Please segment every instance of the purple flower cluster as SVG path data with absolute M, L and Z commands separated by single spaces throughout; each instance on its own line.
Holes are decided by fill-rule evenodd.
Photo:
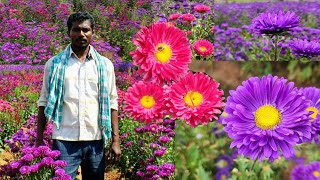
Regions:
M 316 41 L 309 41 L 305 39 L 306 40 L 293 40 L 289 42 L 289 46 L 293 53 L 294 54 L 298 57 L 304 57 L 311 58 L 316 56 L 320 56 L 320 43 Z

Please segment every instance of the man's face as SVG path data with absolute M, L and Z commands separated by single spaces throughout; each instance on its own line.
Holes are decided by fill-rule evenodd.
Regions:
M 91 24 L 90 20 L 85 20 L 81 22 L 73 22 L 73 24 L 71 28 L 69 34 L 70 39 L 71 37 L 71 42 L 74 47 L 76 48 L 85 49 L 90 44 L 92 37 L 94 33 L 93 29 L 91 28 Z

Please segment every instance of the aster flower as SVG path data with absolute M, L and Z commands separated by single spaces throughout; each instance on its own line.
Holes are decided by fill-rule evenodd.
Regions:
M 294 54 L 298 57 L 305 57 L 309 58 L 313 57 L 318 56 L 320 55 L 320 43 L 314 41 L 302 40 L 293 40 L 288 43 L 290 48 Z
M 317 143 L 319 143 L 318 136 L 318 135 L 320 131 L 320 113 L 319 115 L 320 107 L 320 89 L 313 87 L 309 87 L 305 88 L 301 88 L 300 90 L 306 98 L 306 99 L 310 100 L 310 106 L 306 109 L 310 112 L 312 112 L 313 113 L 309 116 L 313 119 L 311 121 L 312 133 L 312 139 Z
M 312 163 L 305 165 L 299 165 L 294 168 L 291 173 L 291 179 L 294 180 L 300 180 L 304 179 L 313 180 L 318 180 L 320 177 L 320 162 L 312 162 Z
M 193 47 L 196 53 L 204 57 L 205 58 L 210 55 L 214 53 L 213 52 L 214 47 L 212 43 L 210 41 L 202 39 L 203 40 L 199 40 L 195 41 Z
M 216 166 L 219 171 L 222 170 L 227 170 L 227 171 L 231 170 L 233 164 L 232 159 L 230 156 L 226 155 L 222 155 L 219 157 L 218 158 L 216 162 Z
M 278 13 L 263 13 L 261 14 L 252 21 L 251 27 L 256 33 L 261 34 L 280 34 L 284 32 L 289 31 L 293 28 L 298 26 L 299 24 L 299 16 L 298 16 L 293 12 L 288 12 L 284 13 L 283 11 L 279 11 Z
M 159 86 L 156 85 L 152 83 L 145 83 L 141 81 L 131 86 L 133 87 L 130 87 L 125 95 L 125 100 L 124 102 L 125 106 L 124 111 L 128 113 L 134 120 L 142 122 L 150 123 L 154 120 L 157 121 L 161 121 L 163 116 L 162 107 L 163 102 L 164 100 L 163 93 L 163 89 Z
M 213 119 L 218 119 L 217 114 L 221 113 L 220 109 L 224 106 L 223 99 L 223 91 L 218 89 L 219 84 L 213 79 L 203 73 L 194 73 L 190 72 L 178 82 L 174 83 L 170 88 L 168 92 L 166 103 L 169 112 L 173 114 L 172 118 L 174 119 L 179 118 L 184 121 L 192 127 L 202 124 L 206 124 Z
M 196 5 L 194 8 L 195 11 L 201 13 L 206 13 L 210 11 L 210 7 L 209 6 L 201 5 Z
M 294 86 L 293 82 L 287 83 L 287 80 L 276 76 L 268 75 L 261 78 L 255 77 L 250 78 L 242 83 L 235 91 L 230 91 L 230 95 L 227 100 L 225 110 L 228 115 L 222 122 L 225 126 L 225 130 L 233 141 L 230 146 L 238 148 L 238 153 L 246 156 L 250 156 L 252 160 L 259 158 L 261 160 L 267 158 L 272 161 L 279 157 L 280 149 L 285 158 L 291 158 L 294 154 L 294 146 L 299 143 L 304 138 L 311 139 L 311 132 L 309 112 L 305 110 L 310 106 L 308 102 L 298 90 Z
M 138 73 L 145 73 L 144 80 L 152 80 L 156 82 L 161 84 L 165 81 L 175 80 L 179 77 L 184 75 L 188 69 L 188 64 L 191 63 L 191 58 L 192 54 L 189 42 L 183 31 L 178 28 L 174 26 L 169 26 L 165 23 L 154 23 L 149 27 L 145 27 L 140 30 L 137 34 L 137 39 L 133 40 L 133 42 L 138 48 L 130 53 L 133 59 L 133 64 L 140 66 Z
M 195 20 L 195 19 L 194 15 L 188 13 L 186 14 L 181 15 L 181 19 L 184 21 L 191 22 L 194 20 Z
M 22 166 L 19 170 L 22 175 L 26 175 L 31 173 L 31 170 L 29 166 Z
M 168 20 L 172 21 L 177 19 L 182 15 L 178 13 L 174 13 L 170 15 L 169 14 Z

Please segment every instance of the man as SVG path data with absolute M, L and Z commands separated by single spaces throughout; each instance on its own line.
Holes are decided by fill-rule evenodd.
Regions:
M 79 166 L 81 166 L 82 179 L 94 179 L 100 180 L 104 179 L 105 159 L 105 146 L 109 137 L 112 140 L 111 151 L 114 156 L 114 160 L 118 161 L 121 153 L 120 146 L 120 141 L 118 129 L 118 108 L 114 69 L 112 62 L 108 59 L 100 55 L 90 44 L 94 31 L 95 22 L 92 16 L 85 12 L 79 12 L 69 16 L 67 23 L 68 27 L 68 34 L 71 39 L 71 44 L 66 47 L 63 51 L 49 60 L 45 66 L 43 85 L 38 103 L 39 109 L 38 113 L 37 146 L 43 144 L 43 136 L 46 120 L 53 121 L 54 125 L 52 137 L 53 141 L 53 149 L 61 151 L 59 159 L 67 161 L 68 165 L 64 168 L 67 174 L 71 175 L 74 180 Z

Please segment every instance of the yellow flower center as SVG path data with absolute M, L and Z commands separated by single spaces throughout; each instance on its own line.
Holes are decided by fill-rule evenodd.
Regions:
M 270 105 L 264 105 L 257 109 L 255 113 L 255 119 L 256 125 L 260 128 L 264 130 L 268 129 L 272 129 L 272 128 L 280 123 L 281 119 L 281 115 L 279 111 L 274 107 Z
M 320 172 L 318 171 L 314 171 L 313 174 L 315 177 L 320 177 Z
M 172 51 L 169 45 L 162 43 L 161 43 L 156 46 L 155 56 L 156 60 L 157 60 L 162 63 L 167 63 L 170 59 L 172 55 Z
M 153 107 L 155 105 L 155 101 L 153 97 L 151 96 L 146 96 L 148 95 L 144 96 L 140 99 L 140 101 L 141 105 L 145 108 L 149 109 Z
M 203 46 L 202 46 L 198 49 L 201 49 L 199 50 L 203 52 L 208 50 L 207 49 L 207 48 Z
M 312 112 L 314 113 L 309 116 L 312 117 L 314 120 L 319 112 L 320 111 L 316 108 L 311 106 L 306 109 L 307 110 Z
M 228 162 L 224 160 L 220 160 L 217 162 L 217 166 L 221 168 L 223 168 L 227 167 L 228 163 Z
M 198 106 L 202 103 L 203 99 L 202 93 L 201 95 L 199 92 L 189 91 L 191 92 L 189 92 L 184 96 L 184 100 L 185 104 L 189 106 L 190 107 L 194 108 Z

